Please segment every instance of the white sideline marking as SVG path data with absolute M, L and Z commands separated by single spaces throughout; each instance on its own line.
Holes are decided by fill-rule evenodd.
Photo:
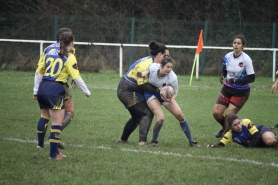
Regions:
M 123 151 L 139 153 L 139 152 L 143 153 L 147 153 L 151 154 L 160 155 L 173 156 L 184 157 L 201 158 L 205 159 L 218 160 L 231 161 L 241 163 L 247 163 L 257 165 L 262 165 L 269 166 L 273 167 L 278 168 L 278 164 L 274 162 L 270 163 L 266 163 L 252 160 L 244 159 L 226 158 L 219 157 L 205 156 L 200 156 L 189 154 L 183 154 L 170 152 L 152 151 L 138 150 L 134 149 L 122 148 L 121 150 Z M 78 144 L 79 145 L 69 144 L 67 145 L 70 146 L 84 148 L 88 148 L 103 149 L 108 150 L 112 149 L 111 147 L 99 146 L 89 146 Z M 10 138 L 2 138 L 5 140 L 20 142 L 25 143 L 37 143 L 37 140 L 31 140 L 27 139 L 23 140 L 24 139 Z M 49 144 L 49 142 L 45 142 L 45 144 Z

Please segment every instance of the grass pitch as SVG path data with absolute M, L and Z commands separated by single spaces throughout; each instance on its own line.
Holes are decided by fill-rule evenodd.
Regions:
M 221 86 L 218 77 L 201 76 L 199 80 L 193 80 L 189 87 L 189 76 L 179 76 L 179 94 L 177 100 L 183 111 L 190 125 L 193 138 L 201 144 L 202 148 L 193 148 L 189 146 L 188 142 L 177 121 L 172 115 L 165 110 L 165 124 L 162 129 L 159 138 L 159 145 L 155 147 L 138 147 L 138 129 L 132 134 L 127 144 L 116 143 L 121 135 L 125 123 L 129 118 L 128 112 L 117 98 L 116 89 L 120 78 L 118 74 L 113 72 L 89 73 L 82 73 L 82 77 L 92 93 L 89 99 L 78 89 L 71 89 L 75 104 L 76 114 L 72 122 L 63 132 L 61 136 L 66 148 L 63 152 L 68 157 L 60 161 L 53 161 L 48 159 L 49 151 L 49 145 L 46 139 L 46 144 L 43 150 L 36 149 L 36 128 L 40 113 L 38 102 L 32 99 L 34 72 L 0 71 L 0 149 L 1 153 L 0 158 L 1 162 L 0 169 L 0 184 L 116 184 L 191 184 L 195 185 L 222 184 L 257 184 L 276 185 L 278 181 L 278 149 L 248 149 L 233 143 L 224 148 L 206 148 L 206 144 L 220 142 L 213 136 L 221 126 L 212 118 L 212 108 Z M 278 119 L 277 111 L 278 99 L 278 92 L 271 95 L 270 88 L 273 83 L 270 78 L 263 78 L 257 77 L 256 81 L 251 84 L 251 94 L 248 101 L 239 114 L 243 118 L 249 118 L 256 124 L 263 124 L 267 126 L 272 126 L 276 124 Z M 150 143 L 154 119 L 148 138 Z

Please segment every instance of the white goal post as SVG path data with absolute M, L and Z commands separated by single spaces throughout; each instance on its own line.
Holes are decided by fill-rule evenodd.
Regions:
M 74 42 L 75 45 L 85 45 L 106 46 L 114 46 L 119 47 L 119 76 L 122 77 L 123 73 L 122 69 L 123 67 L 123 47 L 149 47 L 149 45 L 147 44 L 133 44 L 113 43 L 105 43 L 85 42 Z M 275 81 L 276 61 L 276 51 L 278 51 L 278 48 L 249 48 L 247 47 L 243 49 L 246 50 L 259 51 L 272 51 L 273 58 L 272 65 L 272 70 L 273 68 L 272 75 L 272 79 L 273 83 Z M 0 41 L 5 42 L 16 42 L 35 43 L 39 43 L 40 45 L 40 55 L 42 54 L 44 47 L 43 49 L 43 44 L 46 43 L 55 43 L 56 41 L 36 40 L 31 40 L 11 39 L 0 39 Z M 176 45 L 165 45 L 169 48 L 177 48 L 181 49 L 184 48 L 191 49 L 195 49 L 198 47 L 196 46 Z M 232 50 L 232 47 L 225 47 L 203 46 L 203 49 L 217 49 Z M 196 74 L 196 78 L 198 79 L 199 75 L 199 54 L 197 57 L 195 70 Z

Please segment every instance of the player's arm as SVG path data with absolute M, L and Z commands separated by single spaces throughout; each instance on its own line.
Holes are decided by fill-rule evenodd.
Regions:
M 40 83 L 41 83 L 43 75 L 41 73 L 37 72 L 35 73 L 34 82 L 33 97 L 35 100 L 36 98 L 36 97 Z
M 81 77 L 79 72 L 77 63 L 76 59 L 74 55 L 69 55 L 66 67 L 68 73 L 72 78 L 76 84 L 87 97 L 88 97 L 92 94 L 91 93 L 87 87 L 84 81 Z
M 76 78 L 78 79 L 74 79 L 74 81 L 76 84 L 87 97 L 89 97 L 91 94 L 91 92 L 90 92 L 82 78 Z
M 254 148 L 258 142 L 260 138 L 260 134 L 258 130 L 257 132 L 255 132 L 252 136 L 252 138 L 249 144 L 248 143 L 248 148 Z
M 224 79 L 226 78 L 227 74 L 227 70 L 223 69 L 222 70 L 220 76 L 220 83 L 223 84 L 224 84 Z
M 252 138 L 250 142 L 249 142 L 247 147 L 250 148 L 251 148 L 255 147 L 258 142 L 260 138 L 260 133 L 256 126 L 253 123 L 250 119 L 245 119 L 242 121 L 242 125 L 243 124 L 247 127 L 249 132 L 252 136 Z
M 233 78 L 229 79 L 229 83 L 232 84 L 244 84 L 251 83 L 255 81 L 255 74 L 250 74 L 252 75 L 247 75 L 245 78 L 241 79 L 235 79 Z
M 142 89 L 144 91 L 150 92 L 153 93 L 158 93 L 160 92 L 159 89 L 147 81 L 147 82 L 144 81 L 145 77 L 141 77 L 143 76 L 140 77 L 137 79 L 137 83 L 141 90 Z M 149 71 L 150 73 L 149 69 L 148 71 L 141 72 L 137 72 L 137 76 L 140 75 L 149 75 Z M 144 73 L 142 74 L 139 73 Z
M 218 148 L 223 147 L 226 145 L 224 143 L 220 142 L 217 144 L 209 144 L 207 145 L 208 149 L 209 147 L 214 148 Z
M 229 131 L 225 133 L 225 134 L 221 139 L 219 143 L 215 145 L 213 144 L 208 144 L 207 147 L 214 147 L 216 148 L 223 147 L 232 142 L 233 141 L 232 138 L 232 133 L 230 129 Z
M 276 82 L 272 85 L 271 90 L 273 95 L 276 90 L 278 86 L 278 80 L 276 80 Z
M 145 78 L 149 75 L 150 71 L 149 70 L 147 71 L 141 72 L 137 72 L 137 77 L 141 78 Z
M 36 99 L 37 99 L 37 94 L 39 86 L 42 80 L 43 75 L 45 71 L 45 65 L 44 61 L 45 57 L 45 54 L 43 53 L 40 58 L 38 64 L 38 66 L 35 73 L 34 80 L 33 98 Z
M 154 93 L 159 93 L 160 92 L 158 88 L 147 82 L 148 83 L 146 83 L 139 85 L 140 89 L 143 89 L 141 90 L 149 92 Z

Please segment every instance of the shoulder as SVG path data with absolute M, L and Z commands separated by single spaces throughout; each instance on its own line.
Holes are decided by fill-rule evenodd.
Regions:
M 252 61 L 249 55 L 244 52 L 242 52 L 242 56 L 244 57 L 244 60 L 248 61 Z
M 232 57 L 233 59 L 233 52 L 230 52 L 226 54 L 223 59 L 223 63 L 226 63 L 231 60 Z
M 146 56 L 148 57 L 141 58 L 136 61 L 137 62 L 142 62 L 151 60 L 152 62 L 152 56 Z
M 251 121 L 250 119 L 245 118 L 241 120 L 243 125 L 247 126 Z
M 175 72 L 173 71 L 172 70 L 169 74 L 169 76 L 173 79 L 177 79 L 177 76 Z
M 60 50 L 54 49 L 50 50 L 47 54 L 46 52 L 46 56 L 52 56 L 57 55 L 58 57 L 59 53 Z
M 54 49 L 60 50 L 60 44 L 61 43 L 58 42 L 54 43 L 45 48 L 44 52 L 45 54 L 49 52 Z
M 252 127 L 256 127 L 250 119 L 242 119 L 242 124 L 249 129 L 254 128 Z
M 70 53 L 69 53 L 67 61 L 68 60 L 75 62 L 76 62 L 76 58 L 74 54 Z
M 233 51 L 230 51 L 232 52 L 227 53 L 224 57 L 228 58 L 232 56 L 233 56 Z
M 77 65 L 77 61 L 75 55 L 71 53 L 69 53 L 69 54 L 66 61 L 66 65 L 69 65 L 74 67 L 72 68 L 76 68 L 73 66 L 78 66 Z
M 149 69 L 152 70 L 160 69 L 160 64 L 159 64 L 155 62 L 154 62 L 150 64 Z

